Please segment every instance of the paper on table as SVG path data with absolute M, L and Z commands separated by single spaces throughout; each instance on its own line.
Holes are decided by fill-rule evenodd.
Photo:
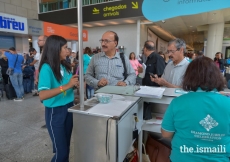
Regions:
M 146 66 L 143 62 L 142 64 L 143 72 L 141 74 L 140 72 L 138 76 L 141 78 L 144 78 L 145 76 Z
M 162 122 L 162 120 L 158 119 L 151 119 L 149 120 L 148 121 L 147 119 L 146 124 L 161 124 Z
M 160 124 L 158 125 L 162 124 L 163 116 L 163 114 L 157 113 L 152 113 L 152 119 L 148 120 L 146 120 L 146 124 Z
M 111 116 L 111 117 L 116 116 L 120 116 L 132 103 L 132 101 L 125 101 L 115 100 L 111 100 L 111 102 L 107 104 L 102 104 L 100 103 L 95 106 L 91 108 L 87 111 L 89 113 L 102 115 Z
M 150 87 L 146 86 L 142 86 L 139 88 L 141 89 L 134 93 L 136 94 L 133 95 L 143 97 L 158 98 L 162 98 L 162 96 L 164 92 L 165 88 L 157 87 Z

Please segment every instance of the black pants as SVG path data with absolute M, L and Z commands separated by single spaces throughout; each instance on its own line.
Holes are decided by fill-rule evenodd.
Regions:
M 72 102 L 62 106 L 51 108 L 46 107 L 45 110 L 45 115 L 46 125 L 51 139 L 53 144 L 53 153 L 55 153 L 55 154 L 52 159 L 51 162 L 69 162 L 70 143 L 72 130 L 73 126 L 73 118 L 72 113 L 68 112 L 67 109 L 73 106 L 73 102 Z
M 3 79 L 3 83 L 6 84 L 8 84 L 8 80 L 10 83 L 9 75 L 5 74 L 2 74 Z

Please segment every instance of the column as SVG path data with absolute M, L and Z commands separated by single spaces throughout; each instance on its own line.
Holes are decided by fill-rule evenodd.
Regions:
M 224 25 L 225 25 L 223 21 L 222 23 L 210 24 L 209 25 L 208 32 L 207 45 L 207 49 L 205 55 L 206 56 L 211 58 L 212 60 L 215 56 L 215 53 L 218 52 L 222 52 L 223 39 L 224 29 Z
M 38 42 L 38 36 L 32 36 L 32 46 L 39 54 L 41 52 L 37 42 Z
M 22 37 L 22 44 L 23 46 L 22 53 L 28 53 L 29 51 L 29 44 L 28 37 Z
M 136 54 L 136 58 L 138 56 L 139 58 L 140 50 L 140 29 L 141 23 L 140 25 L 140 20 L 141 19 L 137 20 L 137 45 Z
M 77 41 L 71 41 L 71 46 L 73 52 L 74 50 L 77 54 L 78 49 L 77 46 Z
M 71 48 L 71 41 L 67 41 L 67 47 L 70 48 Z

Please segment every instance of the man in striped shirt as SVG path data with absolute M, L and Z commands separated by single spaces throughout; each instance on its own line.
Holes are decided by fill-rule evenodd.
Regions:
M 119 86 L 134 85 L 136 82 L 136 77 L 135 72 L 130 63 L 128 58 L 124 55 L 125 64 L 127 71 L 127 77 L 125 78 L 123 74 L 124 72 L 124 67 L 119 52 L 116 52 L 116 48 L 118 44 L 119 39 L 116 33 L 112 31 L 108 31 L 103 34 L 103 35 L 101 40 L 100 40 L 103 52 L 100 53 L 93 56 L 88 67 L 87 71 L 85 75 L 85 79 L 88 85 L 97 89 L 98 88 L 108 85 L 115 85 Z

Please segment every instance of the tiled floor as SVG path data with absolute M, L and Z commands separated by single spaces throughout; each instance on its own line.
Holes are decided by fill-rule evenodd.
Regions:
M 52 144 L 49 136 L 47 130 L 40 127 L 45 124 L 44 117 L 44 109 L 43 105 L 39 102 L 39 97 L 33 97 L 32 94 L 26 94 L 24 101 L 20 102 L 16 102 L 12 100 L 8 100 L 4 97 L 0 102 L 0 162 L 49 162 L 53 156 L 52 149 Z M 70 162 L 73 162 L 73 141 L 72 139 L 70 158 Z

